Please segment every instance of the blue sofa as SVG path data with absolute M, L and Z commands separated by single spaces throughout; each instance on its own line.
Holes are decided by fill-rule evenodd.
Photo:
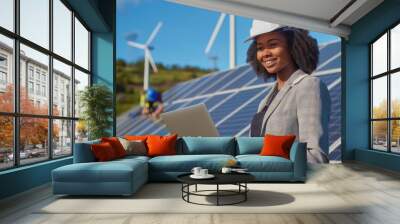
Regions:
M 89 145 L 99 142 L 95 141 L 75 144 L 74 163 L 56 169 L 52 171 L 53 194 L 84 195 L 132 195 L 146 182 L 175 181 L 178 175 L 189 172 L 194 167 L 199 166 L 208 169 L 212 172 L 217 172 L 231 159 L 237 160 L 241 168 L 247 168 L 249 172 L 255 176 L 256 181 L 267 182 L 285 181 L 290 182 L 305 182 L 307 165 L 306 158 L 306 147 L 304 143 L 295 142 L 292 146 L 290 153 L 290 160 L 281 157 L 271 156 L 262 156 L 258 155 L 263 145 L 263 137 L 183 137 L 178 139 L 176 145 L 177 155 L 152 157 L 140 156 L 129 156 L 116 160 L 104 162 L 96 162 Z

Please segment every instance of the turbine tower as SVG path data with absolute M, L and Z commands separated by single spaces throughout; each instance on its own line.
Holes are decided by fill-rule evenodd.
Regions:
M 230 26 L 229 37 L 230 40 L 229 45 L 229 68 L 232 69 L 236 67 L 236 61 L 235 32 L 235 16 L 233 15 L 229 15 L 229 22 L 230 20 L 229 28 Z M 219 18 L 213 31 L 206 48 L 205 50 L 205 54 L 208 55 L 210 50 L 211 49 L 223 23 L 226 16 L 226 14 L 225 13 L 221 13 Z
M 151 50 L 154 48 L 150 45 L 156 36 L 160 29 L 162 25 L 162 22 L 158 22 L 157 26 L 155 28 L 152 32 L 145 44 L 141 44 L 133 41 L 131 40 L 127 40 L 127 44 L 132 47 L 138 48 L 144 50 L 144 80 L 143 89 L 146 91 L 149 87 L 149 63 L 151 64 L 153 71 L 157 73 L 158 71 L 155 63 L 153 58 L 151 54 Z

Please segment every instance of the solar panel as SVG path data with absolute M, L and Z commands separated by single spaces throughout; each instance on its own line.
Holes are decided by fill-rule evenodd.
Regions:
M 237 89 L 235 88 L 241 87 L 245 85 L 250 81 L 254 79 L 255 77 L 254 73 L 251 67 L 247 65 L 247 68 L 243 71 L 232 74 L 232 77 L 234 77 L 231 82 L 228 83 L 223 87 L 218 91 L 233 89 Z
M 219 78 L 223 77 L 223 75 L 225 72 L 223 73 L 217 73 L 216 75 L 210 76 L 204 79 L 200 80 L 198 84 L 195 86 L 194 86 L 182 96 L 180 97 L 183 98 L 189 98 L 197 95 L 214 82 L 217 82 Z
M 224 86 L 225 86 L 234 80 L 241 77 L 246 75 L 246 71 L 250 70 L 248 65 L 244 65 L 246 66 L 242 66 L 232 71 L 231 71 L 217 83 L 207 90 L 205 93 L 212 93 L 218 91 L 220 91 L 228 88 L 224 88 Z M 238 86 L 237 84 L 236 86 Z
M 230 93 L 225 93 L 227 94 L 223 94 L 212 96 L 207 98 L 207 101 L 204 102 L 209 110 L 210 109 L 212 108 L 219 103 L 224 99 L 225 99 L 231 95 Z
M 340 68 L 341 66 L 341 58 L 339 57 L 340 58 L 336 58 L 320 68 L 320 70 L 327 70 L 336 68 Z
M 320 64 L 327 60 L 333 56 L 341 51 L 341 42 L 340 41 L 332 43 L 325 47 L 320 50 L 319 60 Z
M 325 85 L 328 86 L 332 83 L 339 78 L 340 78 L 340 73 L 332 73 L 334 74 L 326 75 L 319 77 L 322 82 L 324 82 Z
M 179 95 L 179 91 L 187 85 L 183 83 L 178 83 L 178 84 L 174 86 L 162 95 L 164 101 L 171 101 L 173 96 L 178 95 Z
M 196 95 L 200 95 L 208 93 L 211 93 L 216 92 L 211 89 L 217 90 L 219 89 L 218 87 L 219 85 L 223 85 L 226 81 L 226 80 L 231 79 L 231 73 L 236 72 L 236 69 L 232 70 L 229 70 L 219 74 L 219 75 L 215 77 L 215 79 L 209 81 L 205 87 L 205 88 L 198 92 Z
M 259 90 L 255 89 L 251 89 L 253 90 L 249 90 L 240 92 L 240 94 L 236 94 L 231 98 L 224 103 L 220 105 L 210 113 L 214 120 L 214 121 L 218 121 L 224 118 L 224 116 L 228 114 L 229 112 L 234 110 L 237 106 L 242 104 L 244 103 L 250 98 L 256 94 Z
M 242 130 L 244 128 L 250 123 L 253 116 L 257 111 L 258 106 L 261 100 L 268 94 L 269 90 L 269 89 L 255 99 L 253 100 L 247 105 L 237 112 L 232 116 L 220 125 L 218 127 L 221 136 L 233 136 L 237 134 L 238 130 Z M 262 91 L 261 88 L 256 90 L 258 91 Z

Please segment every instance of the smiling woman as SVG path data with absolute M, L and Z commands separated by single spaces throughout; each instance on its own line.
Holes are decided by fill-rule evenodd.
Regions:
M 316 40 L 310 36 L 306 30 L 283 26 L 262 21 L 254 20 L 250 33 L 249 40 L 253 41 L 250 46 L 247 53 L 247 62 L 249 62 L 257 74 L 266 78 L 271 77 L 277 78 L 275 84 L 264 99 L 260 104 L 257 112 L 254 116 L 251 125 L 250 136 L 281 135 L 296 135 L 296 141 L 307 142 L 307 161 L 313 163 L 323 163 L 328 162 L 328 126 L 330 110 L 330 97 L 326 85 L 317 78 L 309 75 L 315 70 L 318 63 L 319 52 Z

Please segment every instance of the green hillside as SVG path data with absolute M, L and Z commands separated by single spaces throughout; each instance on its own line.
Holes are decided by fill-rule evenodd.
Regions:
M 143 77 L 144 63 L 142 59 L 135 62 L 128 63 L 120 59 L 117 62 L 116 72 L 117 70 L 117 105 L 116 103 L 117 111 L 117 116 L 130 109 L 131 107 L 139 104 L 140 92 L 143 88 Z M 175 65 L 169 66 L 165 66 L 161 63 L 157 63 L 158 73 L 154 73 L 150 69 L 150 83 L 149 85 L 159 91 L 163 92 L 169 89 L 178 83 L 196 78 L 212 72 L 212 70 L 205 70 L 197 67 L 185 66 L 184 67 Z

